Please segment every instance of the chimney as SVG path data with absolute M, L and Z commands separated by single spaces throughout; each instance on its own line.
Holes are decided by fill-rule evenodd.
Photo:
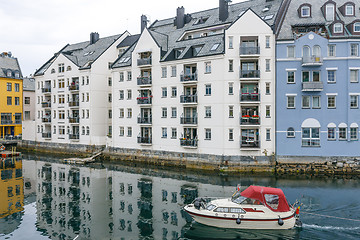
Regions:
M 99 39 L 99 34 L 96 32 L 91 32 L 90 35 L 90 44 L 92 44 L 96 43 Z
M 219 20 L 222 21 L 226 21 L 226 19 L 227 19 L 229 15 L 228 8 L 228 3 L 232 1 L 230 0 L 219 0 Z
M 141 32 L 143 32 L 143 31 L 147 26 L 147 17 L 145 15 L 141 15 Z
M 185 21 L 185 10 L 183 6 L 182 7 L 178 7 L 176 13 L 177 13 L 176 16 L 176 24 L 175 24 L 177 29 L 179 29 L 183 27 L 184 27 Z

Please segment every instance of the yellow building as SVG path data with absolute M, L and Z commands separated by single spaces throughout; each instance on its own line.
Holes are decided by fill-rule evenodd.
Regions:
M 0 113 L 1 117 L 0 126 L 0 138 L 3 138 L 7 136 L 17 136 L 22 134 L 22 112 L 23 104 L 22 99 L 23 91 L 22 76 L 19 64 L 17 59 L 12 57 L 10 53 L 4 52 L 0 54 Z

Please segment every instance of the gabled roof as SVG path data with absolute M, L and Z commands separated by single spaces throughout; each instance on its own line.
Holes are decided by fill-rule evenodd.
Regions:
M 26 91 L 35 91 L 35 79 L 31 77 L 30 78 L 26 77 L 23 80 L 23 90 Z
M 117 45 L 117 48 L 126 47 L 133 45 L 133 43 L 137 42 L 138 38 L 139 40 L 140 34 L 136 34 L 136 35 L 127 36 L 126 38 Z
M 15 58 L 7 56 L 0 56 L 0 77 L 5 78 L 22 79 L 22 75 L 21 71 L 17 58 Z M 11 77 L 8 77 L 8 72 L 10 71 L 11 73 Z M 19 73 L 19 77 L 16 77 L 16 73 Z

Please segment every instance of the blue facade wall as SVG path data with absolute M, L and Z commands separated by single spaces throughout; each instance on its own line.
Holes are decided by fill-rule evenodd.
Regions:
M 332 41 L 314 33 L 309 33 L 294 41 L 277 42 L 276 85 L 276 142 L 277 155 L 282 156 L 360 156 L 359 128 L 357 128 L 357 139 L 350 139 L 350 126 L 360 126 L 360 112 L 359 108 L 350 109 L 350 94 L 356 95 L 360 95 L 360 83 L 350 83 L 350 69 L 360 68 L 360 57 L 350 57 L 350 47 L 352 43 L 360 44 L 360 41 L 336 40 Z M 316 119 L 320 124 L 320 146 L 303 146 L 302 141 L 302 125 L 306 119 Z M 302 86 L 302 71 L 320 71 L 320 80 L 323 84 L 323 91 L 303 91 Z M 316 66 L 302 66 L 303 45 L 309 46 L 311 50 L 316 45 L 321 46 L 322 65 Z M 312 107 L 312 98 L 310 102 L 310 108 L 302 108 L 302 96 L 320 96 L 320 108 L 316 109 Z M 328 124 L 332 124 L 336 126 L 336 136 L 334 140 L 328 140 Z M 339 126 L 347 126 L 347 140 L 339 140 Z M 329 94 L 336 96 L 336 107 L 332 109 L 328 108 L 327 99 Z M 291 84 L 287 83 L 287 70 L 296 70 L 295 75 L 295 83 Z M 328 69 L 332 70 L 336 69 L 336 83 L 328 83 Z M 291 109 L 287 107 L 287 95 L 295 96 L 295 108 Z M 336 57 L 328 57 L 328 44 L 336 45 Z M 295 58 L 287 58 L 287 47 L 290 45 L 295 46 Z M 287 131 L 290 126 L 295 129 L 295 137 L 287 137 Z M 360 74 L 358 70 L 358 79 Z

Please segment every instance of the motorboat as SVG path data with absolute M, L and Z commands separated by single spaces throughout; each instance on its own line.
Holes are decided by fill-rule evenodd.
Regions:
M 184 210 L 191 215 L 194 221 L 205 225 L 222 228 L 243 229 L 290 229 L 301 225 L 301 221 L 299 219 L 299 212 L 300 206 L 296 207 L 289 204 L 282 190 L 278 188 L 265 187 L 261 186 L 250 186 L 240 193 L 240 187 L 237 187 L 237 191 L 233 194 L 231 198 L 224 198 L 220 199 L 210 198 L 196 198 L 192 203 L 185 206 Z

